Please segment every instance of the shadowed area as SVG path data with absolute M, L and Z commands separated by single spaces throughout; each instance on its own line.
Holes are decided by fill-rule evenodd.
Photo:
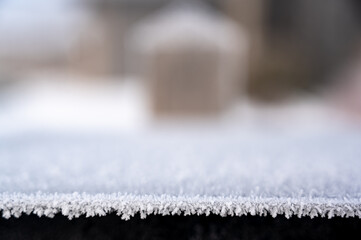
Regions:
M 209 216 L 165 216 L 153 215 L 149 216 L 145 219 L 140 219 L 139 214 L 128 221 L 123 220 L 114 214 L 110 214 L 104 217 L 98 217 L 86 218 L 83 216 L 77 219 L 69 220 L 60 214 L 51 219 L 34 215 L 25 215 L 19 218 L 11 218 L 7 220 L 0 218 L 0 239 L 342 239 L 348 239 L 361 233 L 361 220 L 358 218 L 335 218 L 331 219 L 319 218 L 314 219 L 293 217 L 289 219 L 282 217 L 273 218 L 271 217 L 256 217 L 252 216 L 236 217 L 222 217 L 213 215 Z

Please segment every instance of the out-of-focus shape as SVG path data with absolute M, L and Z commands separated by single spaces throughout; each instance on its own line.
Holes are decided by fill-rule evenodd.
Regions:
M 223 0 L 222 5 L 226 14 L 242 24 L 249 35 L 251 40 L 250 49 L 250 69 L 249 92 L 251 96 L 266 100 L 276 100 L 300 91 L 308 91 L 330 81 L 329 78 L 339 71 L 355 49 L 355 45 L 360 37 L 361 30 L 360 19 L 360 1 L 354 0 L 321 0 L 317 1 L 311 0 Z
M 353 61 L 346 67 L 339 74 L 335 76 L 334 83 L 327 94 L 331 96 L 332 103 L 336 103 L 336 107 L 340 110 L 342 116 L 345 117 L 352 122 L 357 124 L 361 124 L 361 50 L 361 44 L 359 44 L 359 51 L 355 55 Z
M 92 14 L 92 19 L 82 31 L 81 38 L 79 38 L 72 55 L 73 65 L 76 69 L 89 75 L 96 74 L 94 75 L 117 77 L 128 75 L 128 70 L 126 64 L 129 58 L 127 48 L 125 45 L 125 40 L 129 32 L 136 22 L 158 9 L 167 0 L 83 0 L 85 6 L 91 10 Z
M 63 70 L 68 63 L 69 54 L 72 50 L 74 44 L 79 36 L 79 29 L 82 29 L 88 17 L 88 13 L 84 9 L 75 7 L 75 3 L 81 0 L 56 0 L 52 1 L 40 0 L 34 0 L 30 1 L 24 0 L 16 0 L 14 1 L 5 1 L 0 3 L 0 70 L 12 75 L 35 70 L 44 69 L 59 69 Z
M 240 92 L 246 80 L 247 72 L 247 56 L 248 44 L 246 35 L 236 24 L 211 8 L 198 2 L 176 2 L 163 9 L 157 14 L 143 21 L 136 26 L 129 40 L 130 46 L 139 56 L 137 63 L 140 71 L 144 71 L 145 77 L 149 84 L 153 109 L 157 116 L 194 116 L 214 114 L 226 108 Z
M 79 29 L 79 34 L 75 41 L 69 54 L 69 62 L 70 70 L 78 74 L 89 76 L 104 76 L 113 75 L 111 54 L 113 45 L 110 44 L 110 40 L 108 34 L 106 34 L 106 27 L 95 13 L 84 25 L 82 29 Z

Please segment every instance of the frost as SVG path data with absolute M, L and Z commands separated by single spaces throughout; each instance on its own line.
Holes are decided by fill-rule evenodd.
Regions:
M 193 132 L 159 134 L 151 132 L 130 138 L 126 136 L 113 137 L 83 138 L 74 136 L 0 137 L 0 167 L 3 171 L 0 175 L 0 213 L 4 218 L 19 217 L 23 214 L 33 214 L 50 217 L 61 214 L 69 218 L 103 216 L 113 212 L 126 221 L 137 214 L 144 218 L 151 214 L 166 215 L 203 215 L 238 216 L 251 215 L 279 217 L 322 217 L 326 218 L 341 217 L 361 217 L 361 160 L 361 132 L 343 132 L 331 134 L 314 133 L 310 136 L 265 135 L 253 133 L 236 134 L 232 132 L 202 134 Z
M 320 216 L 325 217 L 332 218 L 337 216 L 342 217 L 357 217 L 361 218 L 361 203 L 360 199 L 345 199 L 307 198 L 263 198 L 245 197 L 247 198 L 229 196 L 225 197 L 193 196 L 185 197 L 187 196 L 178 197 L 167 195 L 155 196 L 149 195 L 145 196 L 116 194 L 51 194 L 39 193 L 35 195 L 30 195 L 19 193 L 0 193 L 0 210 L 4 218 L 18 217 L 24 214 L 35 214 L 39 216 L 53 217 L 59 212 L 70 219 L 85 215 L 86 217 L 101 216 L 115 212 L 124 220 L 128 220 L 137 214 L 144 218 L 151 214 L 168 215 L 203 215 L 216 214 L 224 217 L 227 216 L 258 215 L 263 216 L 270 215 L 275 218 L 278 215 L 283 215 L 287 218 L 294 216 L 302 217 L 307 216 L 311 218 Z

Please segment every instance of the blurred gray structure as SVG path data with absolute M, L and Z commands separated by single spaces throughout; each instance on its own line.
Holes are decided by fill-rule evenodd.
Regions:
M 230 105 L 239 93 L 247 79 L 248 56 L 247 58 L 248 46 L 247 37 L 237 24 L 205 4 L 190 2 L 185 3 L 177 2 L 171 4 L 152 16 L 144 20 L 136 26 L 129 40 L 129 47 L 139 54 L 137 65 L 143 60 L 143 68 L 145 81 L 149 81 L 151 97 L 154 111 L 161 115 L 215 113 Z
M 223 8 L 228 15 L 232 17 L 245 27 L 250 36 L 251 42 L 250 80 L 249 91 L 253 95 L 269 99 L 276 98 L 298 89 L 309 89 L 327 81 L 345 65 L 351 57 L 354 50 L 360 42 L 360 2 L 353 0 L 322 0 L 318 1 L 306 0 L 221 0 Z

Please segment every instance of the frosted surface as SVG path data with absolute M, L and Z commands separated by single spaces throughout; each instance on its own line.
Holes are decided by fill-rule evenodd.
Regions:
M 149 213 L 168 214 L 173 213 L 205 214 L 210 212 L 222 214 L 222 207 L 228 206 L 223 215 L 227 215 L 252 213 L 252 207 L 257 207 L 256 214 L 272 214 L 271 204 L 275 206 L 273 213 L 292 215 L 299 211 L 299 216 L 361 215 L 361 135 L 359 131 L 345 130 L 304 133 L 281 133 L 277 131 L 246 131 L 231 129 L 222 131 L 176 130 L 165 129 L 161 131 L 148 131 L 136 134 L 98 135 L 21 134 L 16 136 L 1 136 L 0 141 L 0 207 L 3 211 L 3 216 L 18 215 L 24 212 L 33 212 L 51 217 L 53 213 L 60 212 L 71 217 L 83 214 L 92 215 L 116 211 L 126 219 L 130 216 L 141 211 L 143 204 Z M 73 211 L 65 211 L 61 202 L 66 202 Z M 81 204 L 86 201 L 88 209 Z M 308 210 L 302 209 L 304 204 Z

